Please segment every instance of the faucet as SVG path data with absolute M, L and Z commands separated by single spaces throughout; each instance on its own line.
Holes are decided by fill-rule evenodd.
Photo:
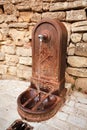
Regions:
M 48 34 L 44 33 L 45 34 L 39 34 L 38 37 L 40 41 L 40 42 L 45 41 L 49 40 L 48 39 Z
M 44 35 L 40 34 L 39 33 L 38 37 L 41 43 L 44 39 Z

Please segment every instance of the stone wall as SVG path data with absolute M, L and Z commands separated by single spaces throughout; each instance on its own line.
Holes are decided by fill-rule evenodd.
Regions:
M 87 0 L 0 0 L 0 78 L 3 79 L 12 79 L 29 80 L 32 73 L 32 43 L 31 45 L 32 38 L 31 33 L 32 35 L 32 30 L 35 24 L 43 18 L 55 18 L 59 20 L 64 23 L 68 31 L 67 52 L 67 59 L 66 78 L 66 82 L 70 82 L 74 85 L 75 83 L 76 88 L 80 90 L 83 89 L 83 91 L 87 92 Z

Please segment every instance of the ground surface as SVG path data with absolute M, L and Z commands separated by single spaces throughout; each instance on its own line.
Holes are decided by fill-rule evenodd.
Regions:
M 40 123 L 36 123 L 32 122 L 33 123 L 28 122 L 34 127 L 34 130 L 87 130 L 87 95 L 75 91 L 71 93 L 70 92 L 70 84 L 67 84 L 66 87 L 67 87 L 69 91 L 68 94 L 67 99 L 65 103 L 60 109 L 58 113 L 52 118 L 46 121 L 44 121 Z M 22 118 L 18 115 L 17 108 L 17 98 L 19 94 L 25 90 L 26 90 L 30 83 L 28 82 L 19 81 L 9 80 L 0 80 L 0 130 L 6 130 L 16 119 L 20 119 Z M 69 94 L 70 93 L 70 96 Z

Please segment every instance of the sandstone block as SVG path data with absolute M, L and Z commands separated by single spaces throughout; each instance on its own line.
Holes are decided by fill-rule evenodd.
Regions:
M 76 27 L 72 28 L 72 32 L 86 32 L 87 30 L 87 26 L 82 26 L 80 27 Z
M 24 65 L 28 65 L 31 66 L 32 64 L 32 58 L 30 57 L 20 57 L 19 59 L 19 63 Z
M 18 65 L 17 70 L 17 76 L 20 78 L 29 80 L 32 74 L 32 69 L 33 68 L 22 65 Z
M 7 74 L 3 74 L 2 77 L 2 79 L 14 80 L 18 80 L 20 79 L 16 77 L 18 76 Z
M 6 74 L 7 72 L 7 67 L 8 69 L 7 65 L 0 65 L 0 74 Z
M 75 83 L 76 89 L 78 89 L 79 90 L 80 88 L 82 92 L 87 92 L 87 78 L 79 78 L 75 80 L 77 81 Z
M 44 11 L 48 11 L 50 7 L 50 4 L 48 2 L 44 2 L 46 3 L 43 3 L 43 9 Z
M 28 48 L 18 47 L 17 46 L 16 53 L 19 57 L 20 56 L 29 57 L 27 56 L 32 56 L 32 51 L 31 47 L 27 49 Z
M 67 83 L 75 84 L 75 79 L 72 77 L 74 76 L 72 76 L 67 73 L 65 73 L 65 79 Z
M 10 23 L 8 26 L 8 27 L 13 28 L 28 28 L 28 23 L 26 22 L 22 22 L 24 23 Z
M 72 32 L 83 32 L 87 31 L 87 21 L 80 21 L 82 22 L 77 22 L 73 23 L 71 28 L 72 30 Z
M 87 1 L 77 0 L 76 1 L 72 0 L 67 0 L 70 2 L 63 2 L 60 0 L 58 0 L 57 4 L 56 2 L 50 3 L 50 11 L 64 10 L 74 9 L 78 8 L 77 9 L 82 7 L 86 7 L 87 3 Z
M 28 10 L 30 10 L 31 9 L 30 4 L 30 0 L 29 1 L 25 0 L 26 1 L 21 1 L 17 3 L 16 8 L 21 11 Z
M 8 28 L 8 27 L 7 23 L 2 23 L 1 25 L 0 23 L 0 28 Z
M 0 14 L 0 24 L 4 22 L 5 20 L 6 15 L 2 14 L 1 16 Z
M 12 45 L 8 46 L 4 45 L 1 47 L 1 52 L 3 52 L 9 54 L 15 54 L 15 46 L 10 46 Z
M 9 28 L 7 27 L 2 27 L 0 30 L 2 37 L 1 35 L 1 40 L 5 41 L 6 39 L 6 41 L 10 40 L 12 40 L 8 38 Z
M 20 14 L 18 20 L 20 22 L 30 22 L 31 18 L 33 14 L 33 12 L 25 11 L 27 12 L 20 12 Z
M 16 6 L 17 9 L 22 11 L 27 10 L 32 10 L 37 12 L 41 12 L 42 10 L 42 1 L 40 0 L 37 1 L 35 0 L 30 1 L 32 0 L 27 0 L 19 2 Z
M 8 74 L 11 75 L 16 75 L 17 67 L 11 66 L 8 68 Z
M 24 36 L 26 33 L 26 31 L 19 31 L 15 29 L 10 29 L 9 32 L 10 37 L 12 38 L 14 42 L 18 42 L 23 41 L 24 37 Z
M 5 60 L 5 56 L 3 52 L 2 54 L 0 51 L 0 61 L 1 61 Z
M 75 67 L 87 67 L 87 58 L 83 57 L 75 56 L 69 56 L 67 61 L 70 66 Z
M 79 77 L 87 77 L 87 69 L 85 68 L 77 68 L 67 67 L 66 72 L 71 75 Z
M 12 14 L 13 15 L 6 15 L 5 18 L 5 22 L 8 23 L 13 22 L 17 22 L 17 17 L 16 16 Z
M 30 5 L 32 10 L 38 12 L 42 12 L 43 1 L 39 0 L 35 1 L 37 0 L 33 0 L 33 2 L 32 0 Z
M 48 18 L 46 17 L 51 18 L 55 19 L 55 18 L 60 20 L 64 20 L 65 18 L 65 12 L 45 12 L 47 13 L 42 13 L 42 18 Z
M 78 33 L 72 33 L 71 36 L 71 41 L 75 43 L 80 42 L 82 37 L 82 34 Z
M 10 65 L 14 66 L 18 63 L 19 59 L 18 56 L 14 55 L 10 55 L 6 54 L 5 58 L 7 66 L 8 65 Z
M 26 32 L 24 36 L 24 39 L 25 43 L 30 42 L 30 41 L 32 38 L 32 34 L 33 26 L 29 26 L 29 31 Z
M 14 14 L 15 16 L 19 16 L 19 12 L 17 11 L 16 6 L 15 6 L 9 1 L 8 1 L 3 5 L 5 14 L 9 15 Z
M 86 42 L 87 42 L 87 33 L 83 33 L 83 41 Z
M 31 18 L 31 21 L 36 22 L 40 21 L 41 19 L 41 14 L 37 13 L 34 13 Z
M 71 43 L 70 44 L 68 48 L 67 46 L 67 54 L 70 55 L 74 55 L 75 51 L 75 45 Z
M 3 35 L 0 31 L 0 41 L 4 40 L 3 39 Z
M 11 0 L 12 3 L 15 4 L 22 2 L 24 0 Z
M 81 56 L 87 56 L 87 43 L 77 43 L 76 46 L 75 50 L 75 54 Z
M 11 40 L 7 40 L 6 41 L 2 41 L 1 40 L 0 45 L 9 45 L 13 42 Z
M 69 21 L 75 21 L 82 20 L 86 20 L 86 14 L 85 10 L 70 10 L 72 11 L 67 11 L 66 14 L 66 20 Z

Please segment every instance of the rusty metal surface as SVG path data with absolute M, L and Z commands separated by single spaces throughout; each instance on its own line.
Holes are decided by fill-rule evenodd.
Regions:
M 65 27 L 62 23 L 57 20 L 45 19 L 43 19 L 43 20 L 36 24 L 36 25 L 33 30 L 32 37 L 32 56 L 33 64 L 32 73 L 31 84 L 30 88 L 18 96 L 18 111 L 20 115 L 30 121 L 41 121 L 47 119 L 48 119 L 54 115 L 57 111 L 61 103 L 64 99 L 65 95 L 66 92 L 64 87 L 65 83 L 65 74 L 66 58 L 66 54 L 67 36 L 67 32 Z M 64 94 L 61 96 L 62 92 Z M 44 115 L 45 113 L 45 117 Z
M 9 126 L 10 127 L 5 130 L 33 130 L 33 127 L 19 119 L 17 120 L 16 120 Z

